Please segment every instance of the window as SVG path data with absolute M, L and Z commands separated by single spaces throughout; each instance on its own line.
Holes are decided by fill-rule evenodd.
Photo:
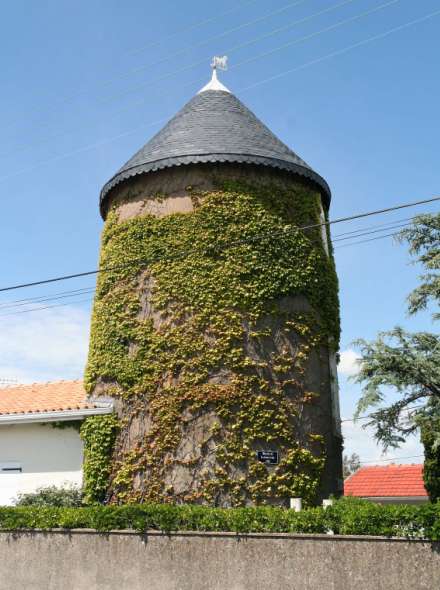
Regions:
M 20 464 L 16 462 L 0 462 L 0 474 L 5 474 L 9 473 L 13 474 L 22 473 L 22 468 Z

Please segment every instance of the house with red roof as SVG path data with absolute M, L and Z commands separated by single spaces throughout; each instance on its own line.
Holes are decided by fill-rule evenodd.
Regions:
M 357 497 L 380 503 L 388 503 L 399 504 L 403 503 L 416 504 L 427 502 L 429 498 L 423 482 L 423 464 L 391 464 L 384 466 L 375 465 L 362 467 L 344 481 L 344 495 Z
M 97 402 L 88 400 L 82 381 L 58 381 L 60 382 L 40 383 L 0 388 L 0 505 L 10 505 L 19 493 L 32 492 L 42 486 L 54 485 L 59 486 L 67 484 L 81 485 L 82 475 L 83 447 L 78 427 L 87 416 L 112 413 L 112 403 L 103 401 Z

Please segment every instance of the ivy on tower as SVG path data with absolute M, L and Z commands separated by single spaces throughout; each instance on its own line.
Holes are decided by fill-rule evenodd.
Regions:
M 250 112 L 217 78 L 215 60 L 212 79 L 172 120 L 120 169 L 101 191 L 101 211 L 105 220 L 100 265 L 107 270 L 99 275 L 93 313 L 89 356 L 85 380 L 90 396 L 114 398 L 117 423 L 111 425 L 111 448 L 99 455 L 106 464 L 96 468 L 97 455 L 88 443 L 99 425 L 85 429 L 85 474 L 100 473 L 99 492 L 89 494 L 89 501 L 131 502 L 148 501 L 209 504 L 220 506 L 263 504 L 288 505 L 288 498 L 301 496 L 308 505 L 338 490 L 342 470 L 336 368 L 339 333 L 338 287 L 326 217 L 331 197 L 327 183 Z M 107 486 L 102 484 L 102 473 L 108 474 Z M 85 483 L 93 491 L 93 480 Z

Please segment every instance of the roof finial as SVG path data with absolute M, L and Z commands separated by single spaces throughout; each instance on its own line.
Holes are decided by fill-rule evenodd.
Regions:
M 217 69 L 223 70 L 227 70 L 227 56 L 214 56 L 211 63 L 212 73 L 212 77 L 209 83 L 202 88 L 199 93 L 210 90 L 215 90 L 220 91 L 231 92 L 218 80 L 217 73 Z
M 225 54 L 224 56 L 214 56 L 211 63 L 211 68 L 214 70 L 218 69 L 226 71 L 228 69 L 227 62 L 228 58 Z

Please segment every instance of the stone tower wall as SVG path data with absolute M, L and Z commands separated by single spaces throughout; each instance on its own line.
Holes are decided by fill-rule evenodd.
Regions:
M 108 214 L 103 239 L 101 266 L 117 270 L 101 274 L 96 297 L 86 381 L 92 397 L 113 397 L 120 425 L 109 467 L 107 500 L 200 502 L 226 506 L 265 503 L 287 505 L 289 497 L 302 496 L 308 504 L 339 491 L 341 479 L 341 445 L 334 360 L 339 332 L 337 285 L 328 233 L 318 228 L 295 232 L 292 227 L 318 223 L 324 216 L 319 192 L 308 182 L 280 171 L 247 165 L 203 164 L 179 167 L 139 176 L 114 188 L 108 199 Z M 257 451 L 277 451 L 279 464 L 267 465 L 257 459 Z

